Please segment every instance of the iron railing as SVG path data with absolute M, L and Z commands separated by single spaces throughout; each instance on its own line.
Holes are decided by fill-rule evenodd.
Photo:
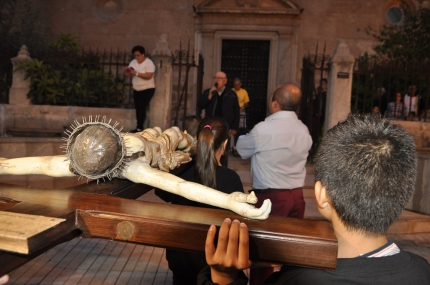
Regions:
M 188 45 L 186 50 L 182 50 L 182 42 L 180 42 L 179 50 L 176 50 L 172 55 L 172 65 L 176 73 L 177 78 L 176 91 L 176 95 L 174 91 L 172 100 L 174 113 L 173 125 L 177 126 L 182 125 L 180 126 L 183 130 L 184 126 L 184 119 L 187 115 L 187 111 L 189 107 L 188 98 L 189 100 L 189 81 L 191 80 L 190 75 L 191 69 L 196 67 L 198 74 L 198 82 L 197 86 L 196 95 L 201 93 L 203 73 L 203 57 L 199 53 L 198 63 L 195 62 L 195 56 L 194 51 L 191 55 L 190 50 L 190 43 L 188 40 Z M 180 114 L 182 109 L 182 115 Z
M 430 107 L 429 103 L 430 93 L 430 60 L 404 62 L 389 61 L 368 57 L 361 57 L 355 61 L 353 76 L 353 85 L 352 92 L 351 111 L 355 113 L 367 113 L 374 112 L 374 109 L 379 109 L 381 115 L 387 117 L 388 113 L 385 111 L 389 102 L 395 102 L 396 94 L 399 93 L 403 96 L 401 102 L 405 107 L 409 105 L 409 109 L 403 109 L 404 116 L 396 119 L 405 119 L 427 121 L 430 114 L 426 111 Z M 417 90 L 416 94 L 417 98 L 417 106 L 416 110 L 411 109 L 409 102 L 404 103 L 404 98 L 406 94 L 410 95 L 411 90 L 408 89 L 412 86 L 415 86 Z M 409 112 L 414 112 L 415 117 L 408 116 Z M 385 95 L 382 94 L 384 89 Z
M 313 143 L 310 153 L 311 160 L 317 149 L 323 133 L 323 125 L 325 118 L 325 111 L 327 90 L 322 87 L 322 81 L 327 82 L 329 71 L 329 66 L 330 56 L 326 52 L 326 48 L 325 44 L 321 53 L 317 44 L 316 49 L 314 54 L 309 54 L 303 58 L 301 83 L 302 97 L 298 113 L 299 119 L 307 126 L 312 137 Z
M 47 66 L 57 74 L 59 79 L 57 87 L 61 90 L 60 95 L 56 98 L 55 105 L 69 105 L 91 107 L 112 107 L 133 108 L 132 96 L 131 79 L 126 77 L 123 71 L 124 66 L 128 66 L 131 59 L 130 52 L 100 50 L 86 49 L 82 48 L 81 52 L 73 53 L 52 53 L 44 54 L 41 59 Z M 49 103 L 47 98 L 43 98 L 34 104 L 44 104 Z

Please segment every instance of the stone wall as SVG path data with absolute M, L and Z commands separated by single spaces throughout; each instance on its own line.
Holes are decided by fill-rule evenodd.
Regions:
M 362 1 L 344 0 L 322 0 L 318 1 L 306 0 L 298 1 L 303 8 L 302 19 L 300 27 L 300 51 L 299 58 L 309 52 L 313 54 L 317 42 L 319 43 L 321 52 L 323 44 L 327 44 L 327 50 L 330 55 L 337 45 L 338 39 L 343 39 L 349 47 L 352 54 L 357 56 L 365 52 L 372 52 L 373 39 L 364 33 L 363 29 L 370 25 L 377 30 L 383 24 L 388 24 L 385 15 L 389 2 L 393 3 L 396 1 L 376 1 L 366 0 Z
M 418 171 L 416 184 L 415 191 L 413 195 L 406 208 L 409 210 L 415 211 L 421 213 L 430 215 L 430 178 L 428 174 L 430 173 L 430 147 L 425 149 L 418 149 L 418 158 L 417 169 Z
M 409 133 L 413 136 L 414 140 L 419 151 L 424 151 L 430 150 L 430 122 L 410 121 L 393 121 L 393 123 L 398 125 L 400 126 Z
M 118 122 L 118 128 L 122 127 L 125 132 L 135 128 L 136 119 L 134 109 L 85 108 L 85 107 L 64 106 L 18 105 L 0 105 L 0 158 L 11 158 L 37 156 L 47 156 L 64 154 L 64 149 L 59 147 L 65 144 L 61 137 L 53 138 L 34 138 L 10 137 L 6 134 L 11 131 L 15 133 L 21 132 L 38 134 L 45 136 L 49 133 L 61 133 L 67 128 L 76 120 L 82 123 L 82 117 L 88 118 L 90 116 L 106 116 L 107 119 L 112 119 L 111 124 Z M 21 176 L 5 175 L 0 175 L 0 182 L 18 185 L 42 188 L 66 188 L 88 182 L 85 178 L 78 180 L 78 177 L 57 178 L 41 175 L 25 175 Z
M 72 124 L 76 120 L 82 122 L 82 117 L 96 116 L 105 117 L 108 119 L 112 119 L 112 123 L 119 122 L 119 127 L 123 127 L 124 132 L 134 129 L 136 122 L 134 109 L 97 108 L 93 108 L 70 106 L 31 105 L 22 105 L 0 104 L 0 136 L 6 136 L 8 131 L 13 130 L 17 132 L 22 131 L 36 131 L 61 132 Z
M 46 14 L 54 34 L 65 33 L 71 33 L 79 36 L 83 45 L 101 49 L 110 48 L 130 51 L 134 45 L 142 45 L 151 52 L 155 47 L 161 34 L 166 34 L 172 47 L 178 47 L 181 39 L 183 43 L 193 39 L 194 34 L 193 30 L 194 26 L 193 0 L 178 0 L 174 1 L 168 0 L 155 1 L 149 0 L 113 0 L 109 1 L 66 0 L 62 1 L 44 1 L 45 8 Z
M 45 8 L 46 15 L 40 15 L 48 22 L 54 34 L 67 33 L 78 35 L 82 44 L 88 47 L 127 50 L 137 44 L 144 45 L 149 52 L 153 51 L 160 34 L 166 34 L 172 50 L 178 49 L 180 42 L 185 45 L 189 40 L 196 53 L 203 52 L 205 56 L 204 88 L 212 84 L 212 75 L 220 65 L 219 47 L 211 33 L 224 37 L 223 31 L 233 32 L 239 39 L 245 36 L 249 39 L 259 40 L 260 34 L 273 33 L 271 37 L 277 39 L 272 41 L 271 66 L 275 65 L 276 74 L 271 74 L 267 94 L 279 83 L 286 81 L 300 82 L 303 55 L 314 52 L 317 42 L 322 46 L 327 42 L 327 53 L 331 54 L 340 39 L 344 39 L 349 46 L 353 57 L 370 50 L 373 39 L 360 30 L 370 25 L 375 28 L 386 22 L 385 15 L 387 7 L 400 1 L 346 0 L 323 0 L 319 1 L 303 0 L 288 1 L 284 0 L 241 1 L 227 0 L 199 1 L 195 0 L 159 1 L 141 0 L 116 0 L 106 1 L 64 0 L 62 1 L 36 1 Z M 214 10 L 207 14 L 209 30 L 201 30 L 201 14 L 194 13 L 193 6 L 202 4 L 209 9 L 213 6 Z M 285 14 L 273 12 L 264 14 L 264 9 L 275 6 L 284 7 L 291 6 L 298 7 L 299 15 Z M 247 14 L 240 12 L 227 14 L 227 9 L 255 9 L 255 5 L 259 5 L 260 13 Z
M 0 158 L 12 158 L 38 156 L 48 156 L 64 154 L 64 149 L 59 148 L 66 143 L 60 138 L 0 138 Z M 53 189 L 54 188 L 62 189 L 78 185 L 87 182 L 86 178 L 78 180 L 78 177 L 55 178 L 43 175 L 0 175 L 0 182 L 3 183 L 39 188 Z

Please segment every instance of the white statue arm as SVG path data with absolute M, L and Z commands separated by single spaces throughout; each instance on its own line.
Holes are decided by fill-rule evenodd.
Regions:
M 257 200 L 254 193 L 248 194 L 237 192 L 227 194 L 200 184 L 186 181 L 181 178 L 171 174 L 151 167 L 146 161 L 144 157 L 131 161 L 123 171 L 121 176 L 130 180 L 136 183 L 143 183 L 186 198 L 198 202 L 230 210 L 242 216 L 252 219 L 258 219 L 262 220 L 267 219 L 271 209 L 271 204 L 270 200 L 265 200 L 263 204 L 259 209 L 249 204 L 255 204 Z M 66 155 L 58 156 L 30 157 L 8 159 L 0 158 L 0 174 L 24 175 L 33 174 L 39 174 L 48 175 L 54 177 L 64 177 L 75 176 L 77 175 L 69 171 L 69 161 Z
M 270 200 L 265 200 L 259 209 L 251 205 L 256 203 L 257 199 L 254 193 L 248 194 L 237 192 L 227 194 L 200 184 L 186 181 L 179 177 L 150 167 L 147 163 L 140 160 L 135 160 L 130 163 L 122 173 L 124 177 L 136 183 L 141 183 L 150 185 L 168 192 L 182 196 L 190 200 L 230 210 L 242 216 L 252 219 L 256 219 L 263 220 L 267 218 L 271 210 L 271 204 Z
M 70 162 L 66 155 L 59 155 L 57 156 L 51 156 L 29 157 L 16 158 L 12 159 L 0 158 L 0 174 L 22 175 L 35 174 L 41 174 L 50 176 L 55 177 L 66 177 L 75 176 L 77 175 L 69 171 L 69 166 Z
M 67 155 L 6 159 L 0 158 L 0 174 L 24 175 L 35 174 L 42 174 L 54 177 L 63 177 L 76 176 L 78 173 L 92 179 L 117 177 L 126 178 L 136 183 L 143 183 L 184 197 L 190 200 L 230 210 L 242 216 L 252 219 L 266 219 L 270 213 L 271 207 L 271 201 L 267 199 L 259 209 L 249 204 L 255 204 L 257 199 L 254 193 L 248 194 L 237 192 L 227 194 L 200 184 L 186 181 L 167 172 L 182 164 L 191 161 L 190 154 L 186 151 L 190 149 L 193 139 L 187 134 L 174 127 L 168 129 L 162 133 L 160 128 L 155 127 L 136 134 L 121 134 L 103 120 L 102 122 L 94 121 L 90 121 L 83 124 L 76 123 L 70 136 L 74 138 L 73 144 L 67 144 Z M 108 153 L 115 158 L 117 151 L 123 152 L 120 160 L 113 160 L 111 165 L 117 165 L 106 173 L 94 173 L 99 165 L 95 159 L 100 159 L 99 150 L 105 148 L 106 151 L 113 150 L 106 147 L 117 141 L 121 142 L 120 147 Z M 126 149 L 129 161 L 123 163 L 124 149 Z M 103 133 L 98 133 L 104 127 L 113 130 Z M 93 145 L 98 146 L 90 152 L 88 147 Z M 89 136 L 78 137 L 87 131 Z M 89 127 L 81 133 L 81 127 Z M 106 145 L 100 145 L 107 141 Z M 87 167 L 90 172 L 86 172 Z

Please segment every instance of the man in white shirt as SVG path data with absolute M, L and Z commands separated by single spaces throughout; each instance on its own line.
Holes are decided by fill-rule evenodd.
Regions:
M 136 112 L 137 124 L 136 129 L 129 132 L 141 132 L 146 118 L 146 111 L 149 105 L 150 101 L 153 96 L 155 92 L 155 85 L 154 81 L 155 65 L 150 59 L 146 57 L 144 47 L 139 45 L 132 48 L 132 52 L 135 58 L 130 62 L 129 66 L 124 68 L 125 74 L 132 78 L 133 92 L 134 99 Z
M 312 145 L 312 140 L 307 127 L 300 121 L 295 113 L 300 103 L 301 93 L 299 87 L 293 84 L 281 84 L 275 91 L 269 104 L 270 116 L 258 124 L 246 135 L 239 137 L 236 147 L 241 157 L 245 159 L 251 157 L 251 171 L 254 191 L 258 199 L 257 205 L 266 199 L 270 199 L 272 203 L 272 209 L 271 214 L 280 216 L 302 218 L 304 217 L 305 203 L 302 190 L 306 173 L 306 164 L 308 153 Z M 251 269 L 251 277 L 250 284 L 260 284 L 271 274 L 271 270 L 264 268 L 262 269 Z

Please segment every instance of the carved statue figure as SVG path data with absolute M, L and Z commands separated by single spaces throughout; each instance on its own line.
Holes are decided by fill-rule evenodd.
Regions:
M 257 199 L 253 192 L 246 194 L 238 192 L 226 194 L 200 184 L 186 181 L 167 172 L 191 160 L 190 151 L 195 142 L 194 138 L 176 127 L 169 128 L 163 132 L 157 127 L 146 129 L 139 133 L 122 133 L 120 129 L 116 129 L 117 123 L 110 125 L 111 121 L 106 122 L 106 117 L 96 116 L 94 120 L 90 117 L 81 123 L 77 121 L 71 126 L 72 130 L 65 132 L 69 135 L 64 146 L 67 154 L 56 156 L 27 157 L 10 159 L 0 158 L 0 174 L 24 175 L 33 174 L 42 174 L 54 177 L 80 176 L 89 179 L 110 179 L 117 177 L 130 180 L 136 183 L 143 183 L 184 197 L 191 200 L 230 210 L 238 214 L 251 219 L 266 219 L 270 213 L 271 207 L 271 201 L 267 199 L 259 209 L 251 205 L 256 203 Z

